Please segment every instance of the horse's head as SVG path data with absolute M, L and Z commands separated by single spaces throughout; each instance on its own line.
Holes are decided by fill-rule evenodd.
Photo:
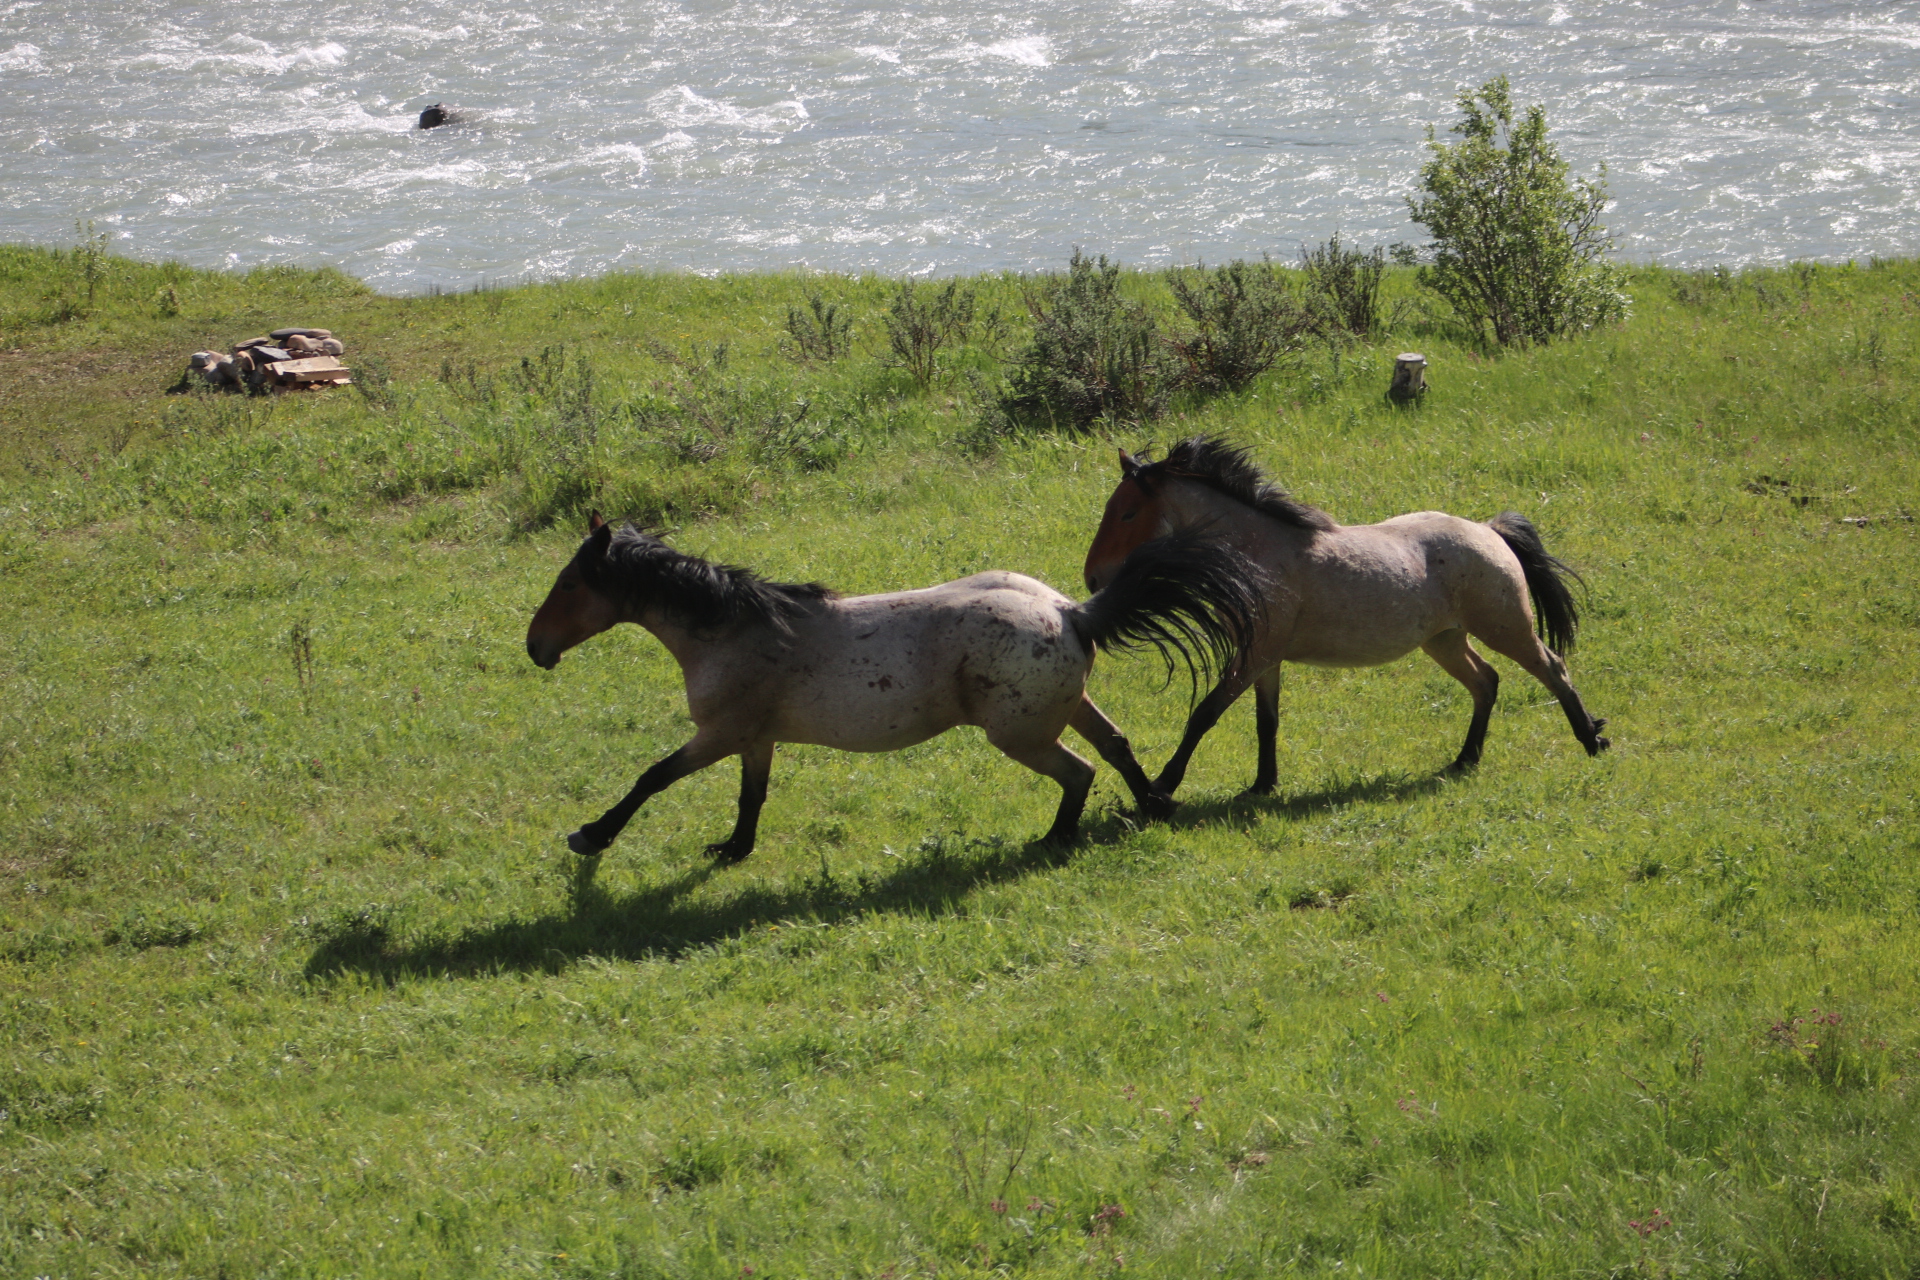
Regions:
M 1123 478 L 1106 503 L 1102 521 L 1089 548 L 1082 573 L 1089 590 L 1097 592 L 1110 582 L 1124 560 L 1136 548 L 1169 529 L 1163 484 L 1151 477 L 1149 466 L 1121 449 L 1119 456 Z
M 622 615 L 615 602 L 593 585 L 601 577 L 596 571 L 605 559 L 612 540 L 613 528 L 596 511 L 590 515 L 589 532 L 583 544 L 560 573 L 552 589 L 529 623 L 526 647 L 531 660 L 544 669 L 552 670 L 566 650 L 617 624 Z

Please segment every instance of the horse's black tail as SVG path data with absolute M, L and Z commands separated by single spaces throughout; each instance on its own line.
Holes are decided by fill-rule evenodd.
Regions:
M 1487 523 L 1504 540 L 1520 562 L 1532 602 L 1537 632 L 1553 650 L 1564 655 L 1572 651 L 1580 618 L 1568 580 L 1586 585 L 1575 571 L 1546 551 L 1537 530 L 1523 515 L 1508 511 Z
M 1161 654 L 1171 679 L 1177 655 L 1195 678 L 1214 669 L 1224 670 L 1254 635 L 1262 613 L 1265 577 L 1256 564 L 1219 539 L 1188 529 L 1162 536 L 1137 548 L 1123 562 L 1114 581 L 1070 613 L 1076 630 L 1091 646 L 1125 650 L 1153 647 Z

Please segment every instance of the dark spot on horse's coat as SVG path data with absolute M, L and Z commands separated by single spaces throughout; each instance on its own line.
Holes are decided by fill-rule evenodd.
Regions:
M 864 640 L 870 638 L 877 633 L 877 628 L 855 638 L 858 640 Z
M 893 682 L 890 676 L 883 676 L 876 682 L 870 682 L 869 687 L 877 687 L 884 691 L 893 688 Z

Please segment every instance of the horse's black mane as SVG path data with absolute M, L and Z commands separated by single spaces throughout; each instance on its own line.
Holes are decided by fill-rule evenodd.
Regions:
M 742 624 L 758 624 L 786 634 L 791 619 L 804 615 L 821 601 L 837 598 L 837 593 L 819 583 L 769 583 L 749 569 L 715 563 L 674 549 L 648 530 L 631 524 L 613 534 L 604 558 L 597 561 L 584 554 L 578 559 L 582 575 L 593 589 L 612 595 L 641 599 L 691 630 L 711 632 Z
M 1173 445 L 1163 459 L 1143 465 L 1138 477 L 1150 485 L 1155 478 L 1182 478 L 1194 480 L 1249 506 L 1260 513 L 1288 525 L 1305 530 L 1328 531 L 1337 527 L 1332 518 L 1317 508 L 1295 500 L 1268 479 L 1252 459 L 1250 450 L 1217 437 L 1195 436 Z

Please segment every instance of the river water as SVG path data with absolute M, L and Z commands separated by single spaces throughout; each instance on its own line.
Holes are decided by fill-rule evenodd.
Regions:
M 1920 3 L 1402 0 L 1255 0 L 1233 4 L 1074 0 L 1027 8 L 974 0 L 681 2 L 675 1 L 316 0 L 242 5 L 204 0 L 0 0 L 0 240 L 66 245 L 89 219 L 125 254 L 205 265 L 334 264 L 392 293 L 634 268 L 839 270 L 937 274 L 1060 266 L 1075 244 L 1139 265 L 1296 253 L 1338 229 L 1350 244 L 1421 240 L 1404 204 L 1417 182 L 1427 124 L 1451 125 L 1458 91 L 1504 71 L 1521 102 L 1539 102 L 1576 173 L 1604 164 L 1616 203 L 1607 217 L 1625 259 L 1690 265 L 1920 253 Z M 420 107 L 439 99 L 470 113 L 466 124 L 424 132 L 412 128 Z

